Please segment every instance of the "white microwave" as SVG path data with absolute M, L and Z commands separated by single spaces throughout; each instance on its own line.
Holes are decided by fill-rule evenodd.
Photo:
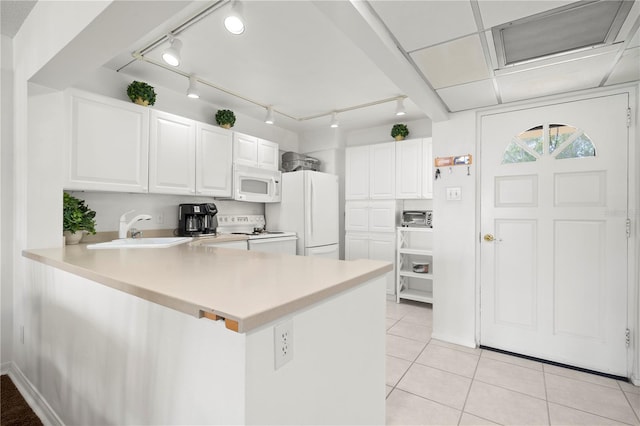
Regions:
M 281 172 L 254 167 L 239 165 L 233 165 L 233 199 L 239 201 L 269 203 L 281 202 Z

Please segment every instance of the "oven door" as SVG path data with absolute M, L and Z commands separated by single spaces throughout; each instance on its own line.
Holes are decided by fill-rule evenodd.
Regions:
M 234 166 L 234 182 L 233 199 L 240 201 L 265 203 L 280 202 L 281 198 L 281 171 L 273 171 L 244 166 Z

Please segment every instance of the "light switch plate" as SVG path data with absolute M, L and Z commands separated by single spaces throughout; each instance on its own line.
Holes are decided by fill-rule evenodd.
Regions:
M 459 187 L 447 187 L 446 190 L 446 199 L 450 201 L 457 201 L 461 200 L 461 188 Z

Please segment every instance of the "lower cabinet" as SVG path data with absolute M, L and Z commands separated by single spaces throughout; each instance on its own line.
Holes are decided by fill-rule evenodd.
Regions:
M 379 233 L 357 232 L 347 232 L 345 236 L 345 260 L 367 259 L 387 261 L 395 265 L 395 233 Z M 395 266 L 394 269 L 386 274 L 387 288 L 387 294 L 391 295 L 395 294 Z

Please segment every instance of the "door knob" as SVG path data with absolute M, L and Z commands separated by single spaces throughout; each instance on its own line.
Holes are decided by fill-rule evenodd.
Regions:
M 483 238 L 485 242 L 491 242 L 495 240 L 495 237 L 491 234 L 485 234 Z

